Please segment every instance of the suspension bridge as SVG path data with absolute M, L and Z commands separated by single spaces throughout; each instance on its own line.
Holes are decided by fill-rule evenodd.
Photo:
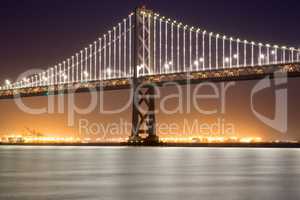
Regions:
M 154 96 L 155 92 L 154 85 L 159 85 L 165 82 L 174 81 L 183 84 L 191 84 L 206 81 L 234 81 L 260 79 L 268 76 L 272 77 L 276 73 L 288 74 L 289 77 L 300 77 L 300 48 L 282 46 L 257 42 L 210 32 L 204 29 L 187 25 L 183 23 L 166 17 L 142 7 L 135 10 L 109 31 L 95 41 L 72 56 L 58 63 L 52 67 L 20 77 L 15 81 L 5 80 L 5 84 L 0 87 L 0 99 L 6 99 L 63 94 L 73 92 L 84 92 L 92 89 L 103 90 L 133 89 L 132 134 L 128 141 L 135 144 L 144 143 L 155 143 L 159 141 L 156 133 L 155 104 Z

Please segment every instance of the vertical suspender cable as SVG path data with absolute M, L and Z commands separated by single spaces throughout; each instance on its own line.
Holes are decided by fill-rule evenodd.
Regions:
M 189 71 L 190 71 L 192 67 L 192 29 L 193 31 L 192 27 L 189 31 L 189 69 L 188 67 Z
M 106 39 L 107 41 L 106 37 L 108 36 L 104 35 L 104 68 L 103 66 L 104 73 L 104 77 L 103 77 L 105 81 L 107 78 L 107 73 L 106 72 L 107 68 L 106 61 L 107 57 L 106 52 L 107 43 Z
M 165 65 L 168 66 L 169 66 L 168 61 L 168 20 L 166 20 L 165 23 Z M 169 71 L 169 67 L 168 67 L 164 69 L 164 71 L 166 74 L 168 69 Z
M 159 36 L 159 72 L 161 75 L 162 71 L 162 20 L 160 17 L 159 26 L 159 31 L 160 29 Z
M 219 40 L 218 42 L 219 36 L 219 34 L 217 34 L 215 40 L 216 38 L 216 57 L 215 55 L 216 59 L 216 63 L 215 61 L 216 65 L 217 66 L 215 66 L 217 70 L 219 67 L 219 63 L 218 58 L 219 60 L 218 53 L 219 55 L 218 48 L 219 50 L 218 44 Z
M 230 55 L 229 56 L 230 68 L 232 68 L 232 44 L 233 38 L 230 38 L 230 54 L 229 52 Z
M 89 75 L 89 81 L 92 81 L 94 79 L 95 75 L 94 73 L 95 73 L 93 69 L 95 64 L 93 59 L 96 59 L 96 52 L 93 52 L 94 46 L 95 45 L 91 44 L 89 46 L 89 73 L 88 71 Z
M 130 15 L 129 18 L 129 75 L 131 78 L 132 74 L 132 15 Z M 121 74 L 120 75 L 121 77 Z
M 223 61 L 223 68 L 224 70 L 226 66 L 224 65 L 226 65 L 225 60 L 226 62 L 225 51 L 225 44 L 226 36 L 223 36 L 222 42 L 223 40 L 223 46 L 222 51 L 223 49 L 223 57 L 222 55 L 223 59 L 222 58 Z
M 177 29 L 177 72 L 181 71 L 180 70 L 180 24 L 178 24 Z
M 254 47 L 255 43 L 253 41 L 251 44 L 251 65 L 254 66 Z
M 114 47 L 113 59 L 114 57 L 113 61 L 114 59 L 113 63 L 113 66 L 114 78 L 119 78 L 120 75 L 116 73 L 116 64 L 117 66 L 116 61 L 116 41 L 117 43 L 116 38 L 116 27 L 114 27 L 113 30 L 113 36 L 114 34 L 113 38 L 114 37 L 113 41 L 114 45 L 113 49 Z M 116 76 L 117 75 L 119 76 Z
M 153 65 L 154 73 L 157 74 L 158 72 L 156 64 L 156 55 L 157 57 L 156 50 L 156 34 L 157 30 L 156 32 L 157 20 L 156 22 L 157 16 L 154 16 L 154 27 L 153 34 L 154 38 L 153 41 L 154 39 L 153 48 L 154 53 L 153 58 Z
M 67 62 L 68 65 L 67 66 L 67 83 L 70 83 L 70 60 L 68 57 Z
M 84 81 L 83 80 L 83 71 L 84 73 L 83 66 L 83 52 L 81 49 L 80 54 L 80 82 Z
M 174 73 L 174 64 L 175 66 L 174 61 L 174 22 L 172 22 L 171 27 L 171 65 L 172 63 L 171 68 L 171 73 Z
M 94 80 L 97 80 L 97 51 L 98 53 L 97 48 L 97 43 L 95 40 L 94 45 Z
M 210 33 L 209 36 L 209 70 L 212 70 L 212 34 L 214 33 Z
M 248 66 L 247 65 L 247 42 L 245 39 L 244 44 L 244 67 Z
M 237 42 L 237 50 L 236 48 L 237 54 L 236 52 L 237 57 L 237 61 L 235 62 L 237 62 L 237 66 L 235 67 L 239 67 L 240 63 L 240 54 L 239 50 L 240 44 L 240 39 L 237 39 L 236 44 Z
M 99 38 L 99 71 L 98 69 L 99 73 L 99 80 L 102 80 L 102 38 Z
M 80 54 L 76 53 L 76 82 L 79 82 L 79 55 Z
M 154 63 L 151 63 L 151 55 L 152 57 L 151 52 L 152 54 L 151 49 L 151 33 L 152 35 L 151 30 L 151 16 L 150 13 L 147 17 L 148 23 L 148 33 L 147 35 L 148 43 L 147 47 L 148 45 L 148 64 L 149 72 L 148 72 L 149 74 L 153 73 L 152 66 L 150 65 Z
M 75 67 L 74 69 L 75 65 L 75 56 L 71 56 L 70 70 L 70 74 L 71 78 L 70 77 L 71 81 L 69 82 L 73 82 L 75 79 L 75 75 L 74 77 L 75 71 Z
M 128 76 L 128 72 L 127 69 L 128 71 L 127 62 L 127 22 L 125 18 L 124 21 L 124 71 L 126 75 L 127 76 Z
M 112 40 L 111 31 L 109 31 L 109 46 L 108 44 L 109 49 L 108 64 L 108 68 L 107 66 L 108 70 L 107 68 L 108 71 L 107 72 L 109 77 L 107 78 L 111 79 L 112 78 L 111 75 L 111 70 L 112 72 L 111 65 L 112 67 L 111 62 L 111 58 L 112 54 L 111 56 L 112 52 Z
M 84 77 L 84 81 L 87 81 L 88 65 L 88 50 L 89 49 L 85 48 L 85 64 Z
M 122 27 L 120 22 L 119 25 L 119 48 L 118 46 L 119 50 L 119 62 L 118 60 L 119 64 L 119 73 L 121 74 L 125 73 L 122 71 Z
M 202 57 L 203 61 L 202 59 L 202 66 L 204 72 L 205 70 L 205 59 L 206 61 L 205 56 L 205 37 L 206 31 L 203 31 L 202 34 Z
M 195 63 L 196 67 L 196 71 L 199 71 L 199 29 L 197 29 L 196 34 L 196 59 Z
M 183 31 L 183 71 L 186 72 L 186 26 L 184 26 Z

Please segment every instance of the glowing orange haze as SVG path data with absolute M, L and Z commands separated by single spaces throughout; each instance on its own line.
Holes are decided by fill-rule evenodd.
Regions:
M 240 137 L 262 138 L 266 140 L 273 140 L 300 139 L 296 132 L 299 128 L 298 122 L 294 121 L 300 117 L 296 109 L 291 109 L 289 124 L 290 128 L 288 134 L 281 134 L 269 128 L 257 120 L 251 112 L 250 107 L 249 97 L 253 82 L 239 82 L 236 87 L 230 90 L 226 100 L 226 115 L 220 115 L 204 116 L 197 113 L 193 108 L 191 114 L 175 114 L 171 115 L 157 114 L 157 120 L 159 123 L 176 124 L 181 127 L 173 137 L 180 137 L 183 130 L 184 118 L 191 122 L 196 119 L 203 123 L 211 124 L 215 123 L 218 117 L 225 119 L 226 123 L 232 123 L 235 127 L 235 134 L 229 136 Z M 116 114 L 107 115 L 99 114 L 96 110 L 89 115 L 76 116 L 75 127 L 67 127 L 67 114 L 59 114 L 56 109 L 54 114 L 31 115 L 21 112 L 17 107 L 12 100 L 0 100 L 0 106 L 1 112 L 0 119 L 1 123 L 0 130 L 1 135 L 14 133 L 19 134 L 27 134 L 26 127 L 42 133 L 47 136 L 72 137 L 80 137 L 79 130 L 79 119 L 87 119 L 90 123 L 107 124 L 117 123 L 122 119 L 130 123 L 131 119 L 131 110 Z M 121 107 L 123 103 L 129 99 L 129 92 L 125 90 L 121 91 L 110 91 L 104 93 L 105 109 L 116 109 Z M 256 108 L 267 114 L 272 116 L 269 111 L 273 109 L 274 102 L 273 97 L 273 93 L 271 90 L 260 96 L 256 97 L 261 100 L 256 102 Z M 36 108 L 47 106 L 47 100 L 44 96 L 24 99 L 25 103 Z M 89 102 L 89 94 L 76 94 L 76 105 L 83 108 L 87 106 Z M 207 109 L 219 108 L 219 102 L 212 100 L 207 102 L 200 102 Z M 291 95 L 290 99 L 298 99 L 292 96 L 295 92 L 293 86 L 299 83 L 295 80 L 290 81 L 291 88 L 289 91 Z M 171 88 L 166 88 L 161 91 L 163 95 L 169 94 L 178 90 Z M 177 105 L 176 100 L 171 100 L 167 105 L 171 108 Z M 131 131 L 119 133 L 118 138 L 121 136 L 127 138 Z M 194 135 L 190 135 L 186 137 L 193 137 L 199 135 L 196 133 L 189 133 Z M 295 102 L 291 101 L 289 105 L 294 106 Z M 211 92 L 204 89 L 204 94 Z M 184 99 L 184 104 L 187 105 L 187 99 Z M 65 110 L 68 107 L 65 104 Z M 88 138 L 90 136 L 83 136 Z

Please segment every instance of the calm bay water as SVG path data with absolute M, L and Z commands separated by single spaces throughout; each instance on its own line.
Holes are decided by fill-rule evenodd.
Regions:
M 181 148 L 167 148 L 87 147 L 17 147 L 1 146 L 0 151 L 0 200 L 12 199 L 25 200 L 33 200 L 50 199 L 57 200 L 80 199 L 97 200 L 101 199 L 108 200 L 122 199 L 129 200 L 150 200 L 155 199 L 170 200 L 179 199 L 229 200 L 270 199 L 274 200 L 291 199 L 300 199 L 300 149 L 245 149 Z

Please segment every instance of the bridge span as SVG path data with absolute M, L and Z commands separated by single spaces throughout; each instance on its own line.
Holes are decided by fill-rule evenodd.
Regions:
M 297 48 L 258 42 L 242 39 L 238 37 L 229 37 L 223 34 L 210 32 L 202 28 L 187 25 L 159 14 L 142 6 L 131 13 L 109 31 L 81 50 L 68 58 L 59 62 L 52 67 L 30 73 L 19 78 L 15 81 L 6 80 L 4 85 L 0 87 L 0 99 L 8 99 L 39 96 L 58 95 L 70 93 L 109 90 L 133 89 L 132 133 L 129 142 L 133 144 L 150 144 L 159 142 L 156 132 L 155 103 L 154 99 L 155 91 L 153 85 L 161 86 L 165 83 L 174 82 L 181 84 L 195 84 L 206 81 L 215 82 L 253 80 L 269 77 L 300 77 L 300 49 Z M 148 107 L 146 112 L 140 107 Z

